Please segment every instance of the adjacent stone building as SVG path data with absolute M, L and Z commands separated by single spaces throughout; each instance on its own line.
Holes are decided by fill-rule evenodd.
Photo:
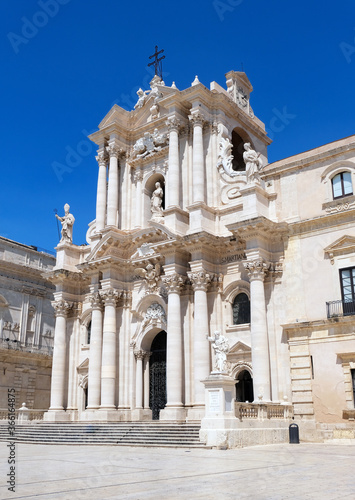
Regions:
M 73 218 L 68 210 L 62 219 L 63 229 L 54 270 L 46 275 L 56 285 L 55 300 L 56 321 L 50 411 L 45 415 L 48 420 L 126 421 L 155 419 L 198 422 L 205 416 L 205 381 L 216 364 L 209 337 L 219 330 L 229 345 L 224 371 L 236 383 L 230 408 L 246 405 L 254 416 L 252 402 L 278 407 L 292 403 L 295 417 L 314 436 L 319 424 L 341 423 L 354 413 L 355 327 L 355 195 L 355 136 L 268 165 L 267 146 L 271 143 L 263 123 L 255 116 L 250 104 L 251 84 L 243 71 L 226 73 L 226 89 L 213 81 L 208 89 L 196 79 L 189 88 L 181 91 L 154 77 L 149 91 L 139 91 L 135 109 L 129 112 L 115 105 L 100 123 L 99 130 L 89 137 L 98 147 L 98 170 L 96 219 L 88 225 L 87 246 L 76 246 L 70 241 Z
M 55 257 L 45 252 L 41 252 L 35 247 L 22 244 L 0 236 L 0 370 L 1 374 L 0 383 L 0 408 L 4 410 L 7 418 L 8 396 L 8 389 L 15 389 L 16 408 L 20 408 L 22 403 L 26 402 L 28 409 L 48 409 L 50 400 L 50 385 L 54 329 L 54 311 L 51 304 L 54 288 L 52 284 L 43 277 L 43 273 L 52 269 L 55 264 Z

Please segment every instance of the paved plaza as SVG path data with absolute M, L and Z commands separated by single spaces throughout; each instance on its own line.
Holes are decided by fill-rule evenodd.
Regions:
M 355 446 L 318 444 L 276 445 L 230 450 L 116 447 L 112 446 L 48 445 L 16 444 L 16 492 L 7 491 L 5 475 L 9 472 L 7 443 L 0 442 L 1 469 L 0 498 L 5 499 L 76 500 L 81 499 L 89 500 L 122 499 L 129 500 L 156 499 L 211 499 L 215 500 L 232 499 L 272 500 L 297 499 L 315 499 L 330 500 L 355 498 L 355 483 L 354 466 Z

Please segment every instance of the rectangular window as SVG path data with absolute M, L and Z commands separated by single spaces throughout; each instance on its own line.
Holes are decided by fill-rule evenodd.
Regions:
M 341 269 L 340 272 L 340 278 L 342 295 L 343 307 L 343 315 L 355 315 L 355 267 L 351 268 Z
M 352 385 L 353 396 L 354 408 L 355 406 L 355 369 L 351 369 Z

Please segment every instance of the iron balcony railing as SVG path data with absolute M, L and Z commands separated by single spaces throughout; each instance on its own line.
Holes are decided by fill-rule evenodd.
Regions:
M 355 302 L 351 301 L 337 300 L 339 301 L 331 301 L 326 303 L 327 311 L 327 318 L 340 317 L 344 316 L 355 315 Z

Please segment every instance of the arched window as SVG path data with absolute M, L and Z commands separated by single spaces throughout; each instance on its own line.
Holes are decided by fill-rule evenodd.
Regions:
M 92 322 L 90 321 L 87 327 L 87 344 L 90 344 L 91 336 L 91 328 Z
M 250 302 L 248 296 L 244 293 L 239 293 L 235 298 L 233 302 L 233 324 L 237 325 L 240 324 L 250 323 Z
M 233 129 L 232 136 L 232 148 L 233 162 L 232 167 L 234 171 L 244 171 L 246 167 L 243 158 L 244 146 L 244 142 L 245 142 L 239 134 L 234 130 Z
M 333 199 L 339 198 L 353 194 L 352 184 L 351 177 L 351 172 L 341 172 L 333 177 L 332 179 Z

